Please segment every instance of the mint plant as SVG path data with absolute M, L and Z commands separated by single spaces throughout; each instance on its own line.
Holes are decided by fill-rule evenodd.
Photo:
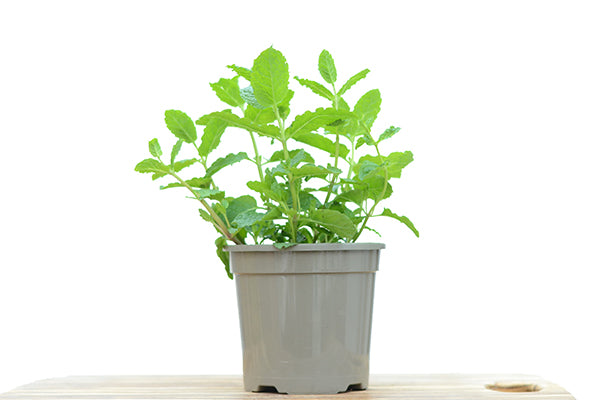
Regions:
M 201 205 L 200 216 L 214 227 L 219 235 L 215 242 L 218 256 L 224 263 L 227 274 L 231 278 L 228 255 L 223 248 L 228 244 L 256 244 L 273 243 L 279 249 L 301 243 L 356 242 L 365 229 L 377 232 L 369 226 L 373 217 L 390 217 L 405 225 L 418 237 L 420 233 L 406 216 L 401 216 L 386 208 L 381 209 L 380 203 L 393 194 L 390 180 L 400 178 L 403 169 L 414 160 L 411 151 L 382 153 L 382 143 L 396 134 L 400 129 L 392 125 L 376 136 L 372 129 L 381 107 L 380 90 L 370 90 L 359 99 L 352 109 L 343 97 L 357 82 L 365 78 L 370 70 L 365 69 L 350 77 L 341 87 L 337 87 L 337 71 L 331 54 L 324 49 L 318 58 L 318 70 L 325 84 L 295 76 L 296 83 L 331 102 L 331 106 L 307 111 L 291 116 L 290 102 L 295 94 L 291 89 L 288 65 L 282 53 L 271 47 L 265 50 L 255 59 L 251 69 L 233 65 L 228 66 L 235 76 L 209 84 L 218 98 L 232 108 L 205 114 L 194 122 L 184 111 L 166 110 L 165 123 L 177 140 L 168 156 L 164 155 L 157 139 L 149 141 L 149 150 L 152 157 L 139 162 L 134 169 L 139 172 L 152 174 L 152 180 L 170 176 L 171 181 L 160 188 L 185 188 Z M 246 183 L 251 193 L 234 198 L 227 195 L 226 188 L 219 185 L 217 174 L 224 169 L 241 162 L 251 164 L 256 171 L 256 179 Z M 249 135 L 253 148 L 214 159 L 210 155 L 218 148 L 225 131 L 232 128 L 242 129 Z M 183 145 L 193 146 L 196 158 L 178 159 Z M 185 178 L 179 173 L 199 164 L 201 172 Z M 324 166 L 312 154 L 328 157 L 329 162 Z M 204 127 L 200 138 L 196 126 Z

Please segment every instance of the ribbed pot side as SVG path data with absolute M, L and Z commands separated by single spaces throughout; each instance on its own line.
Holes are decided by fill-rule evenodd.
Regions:
M 274 391 L 292 394 L 331 394 L 353 389 L 367 389 L 369 374 L 369 356 L 375 274 L 378 268 L 380 250 L 384 248 L 384 244 L 367 243 L 363 244 L 303 244 L 280 250 L 270 245 L 241 245 L 229 247 L 231 267 L 235 277 L 237 291 L 243 354 L 244 387 L 245 391 Z

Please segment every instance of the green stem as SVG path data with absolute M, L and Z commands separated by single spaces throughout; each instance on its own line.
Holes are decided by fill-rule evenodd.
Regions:
M 367 223 L 369 219 L 373 214 L 377 205 L 384 197 L 387 189 L 389 176 L 388 175 L 387 165 L 384 169 L 384 184 L 382 192 L 374 202 L 368 213 L 366 215 L 361 227 L 352 240 L 354 243 L 362 233 L 365 228 Z M 381 164 L 385 163 L 384 162 L 383 156 L 382 156 L 378 147 L 378 144 L 374 141 L 374 145 Z M 372 138 L 369 130 L 367 130 L 367 134 Z
M 211 216 L 213 219 L 213 224 L 217 230 L 223 234 L 227 239 L 237 244 L 243 244 L 240 240 L 231 234 L 228 230 L 226 225 L 223 221 L 206 201 L 198 196 L 197 192 L 186 182 L 175 173 L 170 171 L 170 174 L 176 179 L 193 194 L 195 198 L 199 201 Z
M 292 239 L 292 242 L 296 242 L 296 230 L 298 217 L 299 205 L 299 197 L 297 193 L 294 178 L 292 174 L 288 172 L 287 176 L 292 199 L 293 214 L 289 220 Z M 285 135 L 285 128 L 283 119 L 281 117 L 277 106 L 272 106 L 279 126 L 280 132 L 280 141 L 281 141 L 284 153 L 284 157 L 287 165 L 289 165 L 290 156 L 287 147 L 287 139 Z
M 262 167 L 262 158 L 259 153 L 255 137 L 253 131 L 249 131 L 252 142 L 255 155 L 256 164 L 258 169 L 259 177 L 261 182 L 264 182 L 264 177 Z
M 335 130 L 336 134 L 335 151 L 334 163 L 334 167 L 337 168 L 338 164 L 339 156 L 339 145 L 340 137 L 339 130 L 336 126 Z M 333 190 L 336 181 L 339 174 L 334 174 L 329 185 L 327 194 L 325 200 L 325 204 L 328 202 Z M 332 83 L 333 94 L 334 96 L 333 105 L 335 110 L 338 110 L 338 96 L 334 84 Z

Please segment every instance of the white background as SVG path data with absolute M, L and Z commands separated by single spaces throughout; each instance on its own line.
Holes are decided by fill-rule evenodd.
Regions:
M 147 156 L 147 140 L 157 136 L 168 148 L 173 142 L 163 120 L 164 109 L 182 109 L 194 118 L 222 107 L 207 84 L 231 73 L 224 66 L 234 63 L 248 67 L 260 52 L 271 45 L 285 53 L 293 75 L 317 79 L 317 56 L 324 47 L 334 55 L 341 81 L 367 66 L 373 72 L 347 96 L 351 104 L 368 89 L 381 88 L 383 104 L 376 130 L 392 125 L 403 127 L 385 150 L 413 150 L 416 159 L 394 186 L 396 195 L 387 206 L 411 218 L 423 234 L 419 240 L 393 220 L 376 222 L 386 244 L 377 283 L 371 354 L 372 373 L 505 372 L 537 374 L 567 387 L 579 400 L 597 398 L 600 351 L 598 273 L 600 237 L 598 139 L 600 132 L 600 7 L 593 1 L 260 2 L 124 1 L 81 2 L 7 1 L 0 6 L 0 133 L 0 231 L 0 393 L 40 378 L 85 374 L 241 374 L 241 356 L 234 285 L 226 277 L 213 249 L 214 232 L 197 216 L 196 205 L 179 191 L 158 191 L 158 183 L 132 171 L 135 164 Z M 313 108 L 325 105 L 295 84 L 299 107 Z M 235 152 L 248 144 L 233 131 L 225 139 Z

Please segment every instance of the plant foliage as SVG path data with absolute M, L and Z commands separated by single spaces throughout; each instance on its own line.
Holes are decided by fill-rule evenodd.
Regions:
M 289 104 L 295 93 L 290 89 L 289 67 L 282 53 L 271 47 L 262 52 L 254 61 L 251 69 L 232 65 L 228 67 L 236 74 L 231 78 L 222 78 L 209 85 L 221 101 L 233 108 L 207 113 L 195 121 L 182 111 L 169 109 L 165 113 L 165 123 L 177 140 L 166 161 L 157 138 L 149 142 L 150 157 L 136 164 L 135 170 L 141 173 L 151 173 L 153 179 L 168 177 L 172 180 L 160 188 L 185 188 L 200 205 L 200 216 L 214 227 L 218 234 L 216 241 L 217 253 L 230 277 L 228 254 L 223 248 L 228 244 L 253 244 L 272 243 L 281 249 L 301 243 L 356 242 L 365 229 L 377 232 L 368 225 L 373 217 L 390 217 L 405 225 L 418 237 L 419 232 L 408 218 L 397 214 L 386 208 L 378 212 L 381 202 L 393 195 L 390 180 L 400 178 L 403 169 L 414 160 L 411 151 L 384 152 L 379 144 L 397 133 L 401 129 L 391 126 L 377 136 L 371 131 L 381 108 L 380 90 L 374 89 L 362 95 L 352 109 L 342 96 L 370 72 L 367 68 L 350 77 L 336 92 L 337 72 L 332 55 L 324 49 L 318 58 L 318 71 L 325 83 L 294 77 L 298 83 L 331 103 L 329 107 L 305 111 L 292 116 Z M 217 185 L 219 171 L 239 163 L 246 163 L 256 170 L 256 179 L 246 183 L 250 193 L 236 198 L 227 196 L 227 190 Z M 212 154 L 220 145 L 222 136 L 232 129 L 246 131 L 254 147 L 216 158 Z M 203 168 L 201 176 L 182 178 L 180 171 L 198 163 Z M 177 159 L 183 145 L 194 147 L 197 158 Z M 313 151 L 331 159 L 326 165 L 317 164 Z M 259 147 L 259 137 L 266 138 L 270 145 Z

